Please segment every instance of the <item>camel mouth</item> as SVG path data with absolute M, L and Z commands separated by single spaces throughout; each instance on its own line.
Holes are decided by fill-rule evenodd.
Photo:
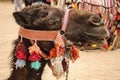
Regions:
M 76 41 L 67 40 L 67 44 L 68 46 L 73 45 L 74 45 L 79 48 L 83 46 L 83 47 L 87 46 L 91 46 L 96 45 L 98 47 L 102 47 L 107 41 L 106 37 L 102 36 L 96 36 L 85 34 L 81 36 L 83 38 L 79 38 L 81 39 Z
M 88 46 L 89 45 L 95 44 L 100 46 L 98 47 L 102 47 L 107 41 L 106 37 L 94 36 L 89 35 L 89 37 L 92 39 L 88 42 Z
M 83 39 L 84 43 L 89 44 L 97 44 L 101 45 L 105 44 L 108 38 L 106 35 L 100 35 L 94 34 L 84 33 L 84 36 L 81 36 L 85 39 Z

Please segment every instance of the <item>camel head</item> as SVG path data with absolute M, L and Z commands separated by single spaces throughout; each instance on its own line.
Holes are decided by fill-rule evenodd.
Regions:
M 68 26 L 66 30 L 65 35 L 67 39 L 67 41 L 69 41 L 73 44 L 79 44 L 79 43 L 83 44 L 83 45 L 87 43 L 92 44 L 92 43 L 99 44 L 103 44 L 108 36 L 109 36 L 108 30 L 107 29 L 102 21 L 102 18 L 98 15 L 93 13 L 89 13 L 87 12 L 74 9 L 71 9 L 70 12 L 69 20 L 68 22 Z M 64 16 L 65 10 L 57 9 L 58 8 L 53 8 L 48 5 L 42 4 L 38 5 L 34 5 L 30 7 L 25 8 L 21 11 L 18 12 L 14 12 L 13 15 L 17 23 L 21 26 L 27 29 L 38 30 L 60 30 L 63 22 L 63 18 Z M 48 48 L 47 45 L 46 47 Z

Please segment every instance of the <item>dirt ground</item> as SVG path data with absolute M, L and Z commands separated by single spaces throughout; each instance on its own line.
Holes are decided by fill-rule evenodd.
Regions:
M 70 62 L 69 75 L 69 76 L 68 80 L 120 80 L 120 49 L 118 49 L 114 51 L 103 51 L 99 50 L 85 51 L 80 51 L 80 58 L 74 63 Z M 11 69 L 10 68 L 10 64 L 9 62 L 10 60 L 9 56 L 12 49 L 12 41 L 17 38 L 18 28 L 19 30 L 19 25 L 16 24 L 14 19 L 12 15 L 12 14 L 14 11 L 14 5 L 11 3 L 1 3 L 0 1 L 0 80 L 4 80 L 9 77 Z M 52 77 L 51 70 L 47 67 L 49 66 L 46 66 L 43 76 L 43 80 L 56 80 L 56 79 L 53 75 Z M 65 80 L 65 76 L 63 76 L 60 80 Z

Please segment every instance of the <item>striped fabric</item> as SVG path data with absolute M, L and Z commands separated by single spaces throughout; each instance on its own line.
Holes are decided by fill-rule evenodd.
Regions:
M 113 8 L 116 5 L 117 2 L 116 2 L 116 0 L 82 0 L 82 4 L 80 6 L 86 8 L 86 6 L 88 7 L 90 4 L 91 6 L 99 6 L 100 7 L 100 6 L 106 9 L 110 9 L 110 8 Z M 81 0 L 80 1 L 81 2 Z M 78 2 L 79 2 L 79 1 Z M 88 6 L 87 5 L 88 5 Z
M 115 0 L 84 0 L 82 1 L 88 4 L 90 4 L 96 6 L 102 6 L 106 8 L 109 8 L 115 5 L 115 3 L 114 5 Z
M 105 24 L 107 25 L 105 26 L 109 26 L 110 25 L 110 21 L 109 23 L 110 19 L 110 15 L 113 15 L 112 19 L 114 22 L 116 15 L 117 12 L 115 8 L 116 7 L 117 1 L 115 0 L 82 0 L 81 4 L 79 5 L 79 9 L 82 9 L 90 12 L 97 13 L 101 13 L 103 15 Z

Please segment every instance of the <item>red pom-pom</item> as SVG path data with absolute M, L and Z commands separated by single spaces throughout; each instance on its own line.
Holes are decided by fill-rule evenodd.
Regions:
M 107 43 L 103 45 L 103 48 L 108 49 L 109 45 L 108 47 L 108 43 Z
M 22 59 L 26 59 L 26 57 L 25 53 L 22 52 L 24 51 L 18 50 L 15 55 L 17 57 L 15 58 Z
M 33 53 L 29 56 L 29 60 L 33 62 L 33 61 L 37 61 L 41 60 L 41 56 L 36 53 L 37 52 L 31 52 Z

